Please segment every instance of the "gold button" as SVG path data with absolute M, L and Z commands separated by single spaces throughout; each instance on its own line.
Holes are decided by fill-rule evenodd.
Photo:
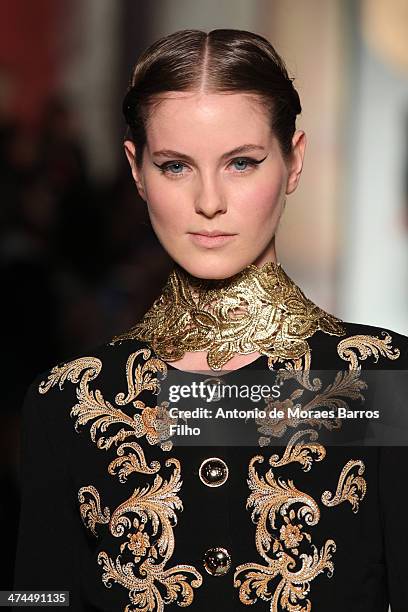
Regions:
M 231 558 L 228 552 L 225 548 L 219 547 L 215 547 L 207 550 L 204 555 L 203 559 L 203 563 L 206 570 L 209 574 L 216 576 L 225 575 L 223 574 L 227 573 L 231 566 Z
M 228 468 L 226 463 L 221 459 L 217 457 L 211 457 L 204 460 L 201 464 L 199 470 L 199 476 L 202 482 L 206 485 L 211 487 L 215 487 L 220 486 L 225 483 L 228 477 Z

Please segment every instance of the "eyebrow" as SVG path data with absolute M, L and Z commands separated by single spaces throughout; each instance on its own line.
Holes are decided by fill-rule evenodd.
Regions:
M 246 153 L 257 150 L 261 151 L 265 151 L 265 147 L 259 145 L 253 144 L 244 144 L 233 149 L 223 154 L 220 158 L 223 160 L 233 155 L 241 154 Z M 158 151 L 153 152 L 153 155 L 159 157 L 167 157 L 171 158 L 174 157 L 186 160 L 186 161 L 193 162 L 193 158 L 183 153 L 168 149 L 163 149 Z

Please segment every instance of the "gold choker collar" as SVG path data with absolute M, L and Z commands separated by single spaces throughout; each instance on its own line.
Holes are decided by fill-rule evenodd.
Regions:
M 267 262 L 261 267 L 252 264 L 230 278 L 218 280 L 197 278 L 189 274 L 176 263 L 160 295 L 138 323 L 128 331 L 113 338 L 112 343 L 125 339 L 137 339 L 149 343 L 157 355 L 162 359 L 169 362 L 181 359 L 186 352 L 207 351 L 207 363 L 212 370 L 219 370 L 235 354 L 248 354 L 256 351 L 268 357 L 269 368 L 275 362 L 287 359 L 298 360 L 310 351 L 307 340 L 319 329 L 333 335 L 343 335 L 344 331 L 341 320 L 326 312 L 309 300 L 285 272 L 279 263 Z

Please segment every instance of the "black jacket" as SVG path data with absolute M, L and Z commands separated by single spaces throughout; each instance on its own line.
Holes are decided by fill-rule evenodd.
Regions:
M 167 372 L 175 376 L 177 371 L 160 360 L 146 343 L 131 339 L 106 344 L 38 375 L 29 387 L 23 409 L 21 461 L 22 502 L 13 589 L 70 590 L 70 611 L 174 611 L 183 603 L 191 610 L 246 610 L 245 602 L 258 611 L 369 612 L 408 611 L 408 493 L 408 450 L 406 446 L 354 445 L 353 436 L 346 434 L 341 445 L 332 443 L 337 433 L 330 426 L 334 419 L 257 421 L 250 430 L 254 443 L 233 445 L 216 438 L 217 445 L 177 445 L 158 437 L 158 419 L 163 417 L 163 405 L 158 405 L 157 382 Z M 340 337 L 318 331 L 309 339 L 313 369 L 326 372 L 408 370 L 408 338 L 392 331 L 366 325 L 344 323 L 346 334 Z M 316 407 L 340 405 L 340 399 L 366 410 L 372 406 L 369 400 L 361 403 L 357 392 L 365 392 L 354 379 L 354 400 L 341 376 L 330 390 L 324 383 Z M 312 392 L 300 377 L 285 382 L 295 391 L 280 398 L 280 407 L 293 406 Z M 268 372 L 266 356 L 230 374 L 238 377 L 252 370 Z M 228 478 L 219 486 L 208 486 L 227 474 Z M 202 462 L 212 457 L 211 469 L 206 471 Z

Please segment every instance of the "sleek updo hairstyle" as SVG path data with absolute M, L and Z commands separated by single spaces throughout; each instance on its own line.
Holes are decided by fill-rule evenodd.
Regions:
M 136 147 L 136 165 L 141 168 L 144 148 L 146 141 L 146 128 L 151 108 L 160 101 L 160 95 L 172 91 L 220 93 L 248 93 L 257 95 L 269 114 L 271 128 L 278 140 L 283 157 L 288 160 L 292 150 L 292 137 L 296 129 L 296 116 L 302 111 L 299 97 L 282 59 L 270 43 L 264 37 L 248 31 L 231 29 L 216 29 L 207 33 L 193 28 L 175 32 L 156 41 L 141 54 L 133 70 L 129 88 L 123 102 L 123 110 L 128 128 L 125 138 L 133 141 Z

